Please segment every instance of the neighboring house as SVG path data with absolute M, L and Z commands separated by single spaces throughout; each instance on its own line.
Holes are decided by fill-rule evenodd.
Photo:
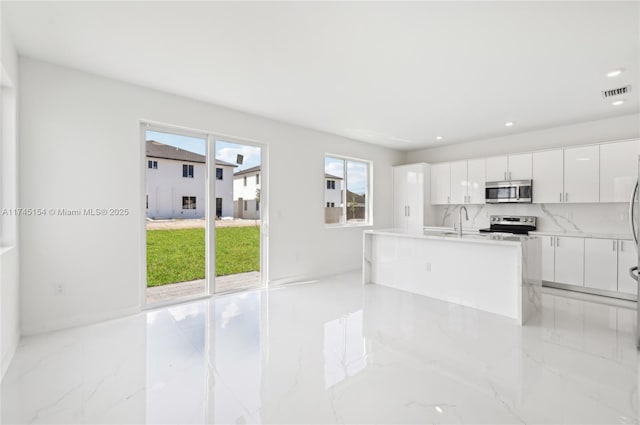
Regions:
M 233 216 L 236 218 L 255 219 L 260 218 L 260 204 L 257 198 L 257 192 L 261 187 L 261 171 L 260 166 L 255 166 L 247 169 L 235 172 L 233 179 L 233 190 L 234 212 Z
M 206 158 L 202 155 L 151 140 L 147 140 L 146 145 L 146 197 L 147 217 L 157 219 L 182 218 L 201 218 L 205 216 L 205 192 Z M 215 179 L 216 207 L 215 216 L 220 217 L 233 215 L 233 190 L 232 175 L 235 164 L 217 160 Z
M 342 211 L 342 184 L 343 178 L 326 173 L 325 174 L 325 186 L 324 184 L 325 191 L 324 195 L 325 209 L 325 224 L 341 223 Z

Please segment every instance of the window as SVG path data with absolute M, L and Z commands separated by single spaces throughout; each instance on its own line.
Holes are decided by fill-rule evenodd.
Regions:
M 149 197 L 147 193 L 146 195 L 146 209 L 150 208 L 149 207 Z
M 157 169 L 158 167 L 158 162 L 155 160 L 148 160 L 148 168 L 151 169 Z
M 219 180 L 223 180 L 223 169 L 221 168 L 216 168 L 216 179 Z
M 260 201 L 258 200 L 256 200 L 256 211 L 259 211 L 260 209 Z
M 258 185 L 260 183 L 259 174 L 256 174 L 256 185 Z
M 188 196 L 183 196 L 182 199 L 182 208 L 183 210 L 188 209 L 196 209 L 196 197 Z
M 183 164 L 183 177 L 186 178 L 194 178 L 194 167 L 193 165 Z
M 222 217 L 222 198 L 216 198 L 216 216 L 218 217 Z
M 371 161 L 361 160 L 326 155 L 325 160 L 325 194 L 324 198 L 325 210 L 325 224 L 332 225 L 371 225 L 370 200 L 370 175 Z
M 244 203 L 244 211 L 247 211 L 248 207 L 248 201 L 245 200 Z
M 244 176 L 243 180 L 244 186 L 247 186 L 247 176 Z

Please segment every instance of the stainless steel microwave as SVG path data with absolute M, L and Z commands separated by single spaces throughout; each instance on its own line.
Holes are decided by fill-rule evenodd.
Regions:
M 508 181 L 487 182 L 485 186 L 485 199 L 486 203 L 532 203 L 532 180 L 512 180 Z

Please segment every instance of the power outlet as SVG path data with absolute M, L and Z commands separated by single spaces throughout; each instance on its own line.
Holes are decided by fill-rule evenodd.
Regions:
M 62 283 L 56 283 L 53 285 L 54 295 L 63 295 L 66 293 L 66 289 L 64 284 Z

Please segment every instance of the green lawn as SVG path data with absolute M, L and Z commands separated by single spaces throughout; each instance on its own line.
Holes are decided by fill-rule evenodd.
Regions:
M 205 277 L 205 229 L 175 229 L 171 230 L 147 230 L 147 283 L 149 287 L 179 282 L 201 279 Z M 216 228 L 216 275 L 219 276 L 259 270 L 259 227 L 232 227 Z

